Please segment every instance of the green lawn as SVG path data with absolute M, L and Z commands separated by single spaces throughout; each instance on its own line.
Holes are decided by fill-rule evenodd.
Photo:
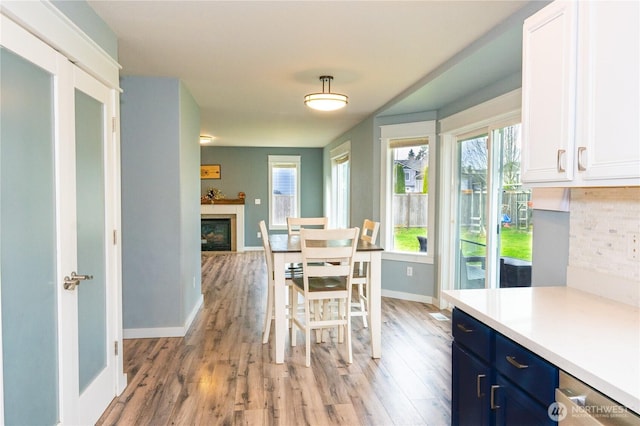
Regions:
M 531 261 L 531 246 L 532 234 L 531 230 L 519 230 L 515 228 L 509 228 L 503 227 L 501 231 L 501 256 L 510 257 Z M 398 250 L 410 252 L 419 252 L 419 245 L 416 236 L 421 235 L 426 235 L 426 228 L 396 228 L 394 246 Z M 486 244 L 486 237 L 478 234 L 465 233 L 461 236 L 465 240 L 473 241 L 483 245 Z M 465 255 L 484 255 L 484 248 L 479 245 L 477 250 L 472 249 L 473 245 L 468 244 L 464 244 L 463 249 Z

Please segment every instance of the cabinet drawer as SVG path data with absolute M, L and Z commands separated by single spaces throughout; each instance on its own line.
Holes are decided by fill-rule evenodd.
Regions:
M 491 348 L 492 344 L 491 339 L 492 332 L 491 328 L 460 310 L 456 308 L 453 312 L 452 319 L 452 328 L 454 338 L 457 344 L 467 348 L 470 351 L 485 361 L 490 362 L 491 358 Z
M 554 391 L 558 384 L 558 369 L 553 365 L 523 347 L 500 334 L 496 332 L 495 341 L 495 368 L 506 377 L 515 383 L 525 391 L 544 405 L 547 406 L 555 400 Z

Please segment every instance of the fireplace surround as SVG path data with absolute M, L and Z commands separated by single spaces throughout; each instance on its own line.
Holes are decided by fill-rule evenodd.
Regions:
M 201 219 L 230 219 L 231 246 L 230 251 L 244 252 L 245 248 L 244 243 L 244 204 L 201 204 Z

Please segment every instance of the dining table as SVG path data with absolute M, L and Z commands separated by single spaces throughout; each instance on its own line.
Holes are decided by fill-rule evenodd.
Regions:
M 284 363 L 286 334 L 289 328 L 287 323 L 286 270 L 291 263 L 302 263 L 302 257 L 300 239 L 300 235 L 278 234 L 270 234 L 269 239 L 273 255 L 274 279 L 274 296 L 275 312 L 274 317 L 275 333 L 275 362 L 279 364 Z M 367 286 L 367 298 L 369 317 L 369 327 L 371 351 L 371 358 L 381 358 L 381 271 L 382 247 L 359 239 L 353 262 L 366 262 L 369 280 Z

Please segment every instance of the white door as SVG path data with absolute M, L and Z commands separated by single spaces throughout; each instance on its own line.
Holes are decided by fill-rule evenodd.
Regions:
M 114 193 L 113 154 L 109 147 L 112 140 L 110 90 L 82 71 L 60 54 L 7 19 L 1 17 L 2 35 L 0 39 L 2 60 L 1 191 L 2 274 L 1 278 L 3 363 L 2 367 L 3 417 L 0 423 L 15 424 L 93 424 L 116 394 L 115 317 L 115 288 L 118 281 L 113 240 L 107 237 L 114 228 L 113 200 L 108 195 Z

